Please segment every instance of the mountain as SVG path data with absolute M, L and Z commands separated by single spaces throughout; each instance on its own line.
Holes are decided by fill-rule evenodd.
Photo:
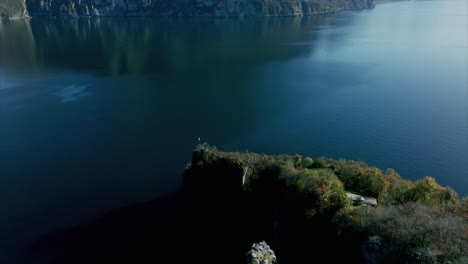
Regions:
M 25 0 L 1 0 L 0 3 L 0 18 L 12 18 L 27 17 L 28 15 L 26 4 Z
M 293 0 L 289 1 L 279 0 L 4 0 L 0 6 L 0 13 L 5 13 L 4 17 L 23 16 L 27 14 L 25 6 L 27 6 L 27 11 L 32 15 L 57 16 L 73 17 L 80 16 L 145 16 L 168 17 L 259 17 L 282 16 L 302 16 L 328 13 L 351 9 L 362 9 L 371 8 L 375 5 L 373 0 Z

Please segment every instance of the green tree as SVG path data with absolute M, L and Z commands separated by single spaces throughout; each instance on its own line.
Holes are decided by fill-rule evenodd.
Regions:
M 348 205 L 348 200 L 342 183 L 330 169 L 315 169 L 313 170 L 306 170 L 296 175 L 293 185 L 289 187 L 294 189 L 301 198 L 301 203 L 305 205 L 305 212 L 308 217 L 312 217 L 316 215 L 329 215 L 333 214 L 338 210 Z
M 386 169 L 384 176 L 385 179 L 383 191 L 379 197 L 379 204 L 402 204 L 408 201 L 406 199 L 406 194 L 414 185 L 412 182 L 401 178 L 401 176 L 392 169 Z
M 301 164 L 301 167 L 306 168 L 313 168 L 314 164 L 314 162 L 312 158 L 308 157 L 304 158 L 304 159 Z
M 406 196 L 408 201 L 418 201 L 427 204 L 432 205 L 439 204 L 440 200 L 441 194 L 444 190 L 444 188 L 438 184 L 434 178 L 428 176 L 424 178 L 415 182 L 414 186 L 407 191 Z

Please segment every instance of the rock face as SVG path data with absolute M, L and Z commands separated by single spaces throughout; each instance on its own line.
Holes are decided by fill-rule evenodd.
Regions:
M 289 1 L 279 0 L 26 0 L 29 12 L 35 15 L 64 16 L 145 16 L 172 17 L 257 17 L 280 16 L 299 16 L 319 14 L 334 12 L 347 9 L 361 9 L 370 8 L 374 5 L 373 0 L 293 0 Z M 10 1 L 24 1 L 22 0 L 7 0 Z
M 26 0 L 1 0 L 0 3 L 0 20 L 3 19 L 14 18 L 27 17 L 28 15 L 27 9 L 26 6 Z
M 274 252 L 273 251 L 265 241 L 263 241 L 259 243 L 255 243 L 252 245 L 252 249 L 248 252 L 247 257 L 247 264 L 272 264 L 276 263 L 276 257 Z

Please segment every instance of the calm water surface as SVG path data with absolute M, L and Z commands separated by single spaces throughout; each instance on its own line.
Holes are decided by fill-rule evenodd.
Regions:
M 199 138 L 224 150 L 245 150 L 274 154 L 286 153 L 362 160 L 381 168 L 393 168 L 406 178 L 417 179 L 430 175 L 464 195 L 468 195 L 467 1 L 446 1 L 402 2 L 377 5 L 376 9 L 305 18 L 224 20 L 208 19 L 191 20 L 107 19 L 34 19 L 0 23 L 0 238 L 0 254 L 16 250 L 19 245 L 47 231 L 86 221 L 112 208 L 156 198 L 181 187 L 183 166 L 188 162 Z

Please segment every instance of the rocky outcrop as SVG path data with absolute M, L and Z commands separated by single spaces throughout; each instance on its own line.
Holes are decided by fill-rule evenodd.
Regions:
M 276 257 L 274 252 L 273 251 L 265 241 L 263 241 L 259 243 L 255 243 L 252 245 L 252 249 L 248 252 L 247 257 L 247 264 L 272 264 L 276 263 Z
M 26 6 L 26 0 L 1 0 L 0 3 L 0 20 L 2 19 L 17 18 L 27 17 L 28 16 L 28 12 Z
M 373 7 L 373 0 L 293 0 L 289 1 L 279 0 L 26 0 L 30 13 L 36 15 L 63 16 L 145 16 L 172 17 L 257 17 L 280 16 L 299 16 L 319 14 L 334 12 L 347 9 L 363 9 Z M 20 1 L 18 0 L 8 0 L 11 1 Z

